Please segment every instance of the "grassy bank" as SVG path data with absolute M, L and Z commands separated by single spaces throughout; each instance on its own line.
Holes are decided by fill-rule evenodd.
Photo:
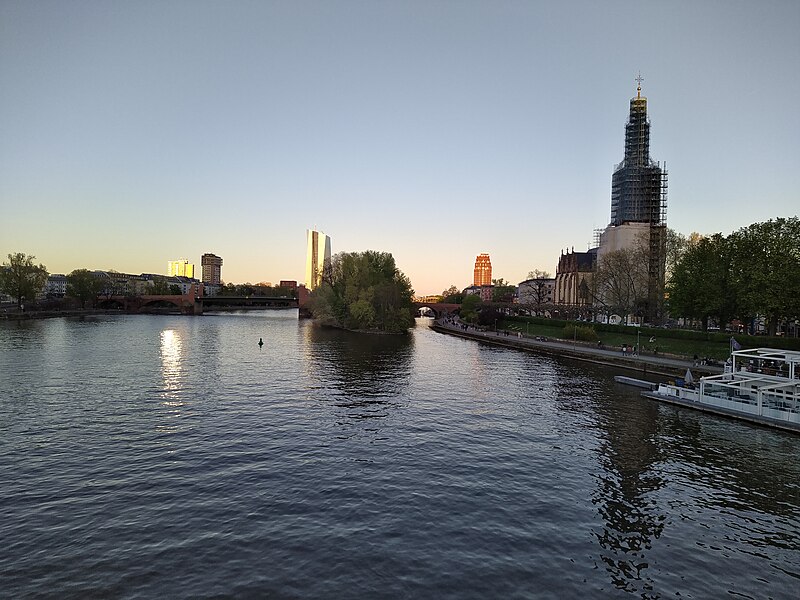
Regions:
M 578 323 L 582 326 L 592 327 L 597 334 L 597 338 L 605 347 L 619 349 L 624 345 L 631 347 L 640 342 L 642 354 L 667 354 L 685 357 L 691 359 L 696 355 L 701 358 L 707 357 L 716 360 L 725 360 L 730 354 L 730 334 L 648 328 L 641 328 L 637 339 L 637 327 L 632 327 L 585 323 Z M 539 336 L 556 339 L 572 339 L 571 333 L 565 334 L 565 326 L 575 326 L 574 322 L 554 320 L 531 317 L 508 317 L 498 327 L 529 336 Z M 772 338 L 764 336 L 735 335 L 736 339 L 744 347 L 771 347 L 800 350 L 800 339 Z

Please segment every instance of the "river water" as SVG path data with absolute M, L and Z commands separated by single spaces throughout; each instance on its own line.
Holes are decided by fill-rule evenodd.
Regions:
M 321 598 L 796 598 L 800 585 L 800 437 L 652 402 L 613 382 L 612 370 L 489 346 L 432 332 L 422 319 L 409 337 L 366 336 L 316 328 L 290 310 L 214 316 L 111 316 L 0 323 L 0 596 L 12 598 L 207 598 L 216 597 Z

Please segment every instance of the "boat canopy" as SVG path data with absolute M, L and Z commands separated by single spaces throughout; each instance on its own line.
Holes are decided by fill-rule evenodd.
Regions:
M 745 371 L 762 373 L 794 379 L 800 377 L 800 352 L 768 348 L 754 348 L 756 349 L 739 350 L 732 352 L 732 369 L 734 373 L 738 371 Z

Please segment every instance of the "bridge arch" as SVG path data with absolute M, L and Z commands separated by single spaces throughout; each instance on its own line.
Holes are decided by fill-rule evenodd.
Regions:
M 417 311 L 422 308 L 427 308 L 434 312 L 437 319 L 442 318 L 442 317 L 459 311 L 461 306 L 460 304 L 442 303 L 419 302 L 415 302 L 414 306 Z

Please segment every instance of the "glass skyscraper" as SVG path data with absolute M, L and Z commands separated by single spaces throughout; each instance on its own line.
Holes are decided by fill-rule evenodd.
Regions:
M 307 254 L 305 284 L 307 289 L 311 291 L 320 285 L 325 270 L 330 263 L 331 257 L 331 242 L 330 237 L 323 233 L 315 230 L 307 230 Z

